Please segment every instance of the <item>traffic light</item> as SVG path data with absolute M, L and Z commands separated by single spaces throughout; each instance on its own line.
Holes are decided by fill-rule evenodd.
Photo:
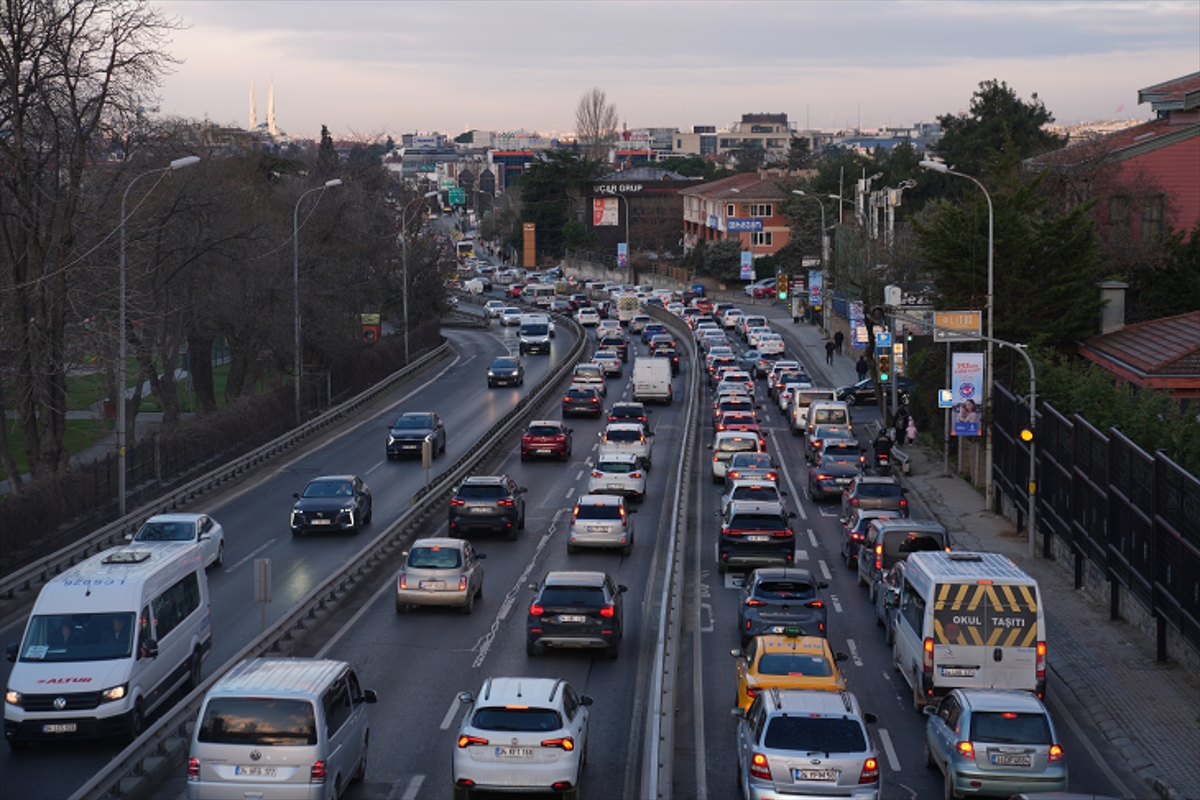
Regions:
M 889 353 L 883 352 L 877 352 L 878 377 L 880 382 L 886 382 L 889 378 L 891 362 L 891 357 Z
M 788 298 L 789 276 L 785 273 L 781 272 L 777 274 L 776 295 L 777 299 L 782 300 L 787 300 Z

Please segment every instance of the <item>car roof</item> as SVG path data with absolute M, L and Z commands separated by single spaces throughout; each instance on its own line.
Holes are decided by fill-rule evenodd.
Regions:
M 518 705 L 527 706 L 533 703 L 548 705 L 555 705 L 557 701 L 561 701 L 561 696 L 558 692 L 558 687 L 563 683 L 562 679 L 525 677 L 493 677 L 486 680 L 476 701 L 492 706 Z
M 550 586 L 604 586 L 607 573 L 595 571 L 583 571 L 565 570 L 563 571 L 550 571 L 545 578 L 545 585 Z
M 462 485 L 491 485 L 503 483 L 507 478 L 507 476 L 469 476 L 462 481 Z
M 857 479 L 856 485 L 872 484 L 887 485 L 899 485 L 899 479 L 895 476 L 867 476 L 865 475 Z
M 195 522 L 200 518 L 208 515 L 201 513 L 172 513 L 168 514 L 159 514 L 149 517 L 145 523 L 170 522 Z
M 454 538 L 442 537 L 432 537 L 415 540 L 410 547 L 410 550 L 419 547 L 435 547 L 462 550 L 466 544 L 466 540 Z
M 577 505 L 582 506 L 618 506 L 624 504 L 624 499 L 619 495 L 595 494 L 587 494 L 579 497 L 577 501 Z
M 565 424 L 562 420 L 543 419 L 539 420 L 532 420 L 529 422 L 529 426 L 554 426 L 559 427 Z
M 1029 692 L 1014 690 L 976 689 L 965 689 L 959 688 L 958 692 L 967 705 L 974 711 L 994 712 L 1035 713 L 1046 713 L 1045 707 L 1035 694 Z
M 837 692 L 825 690 L 799 689 L 773 689 L 768 692 L 770 702 L 766 704 L 769 710 L 790 713 L 803 712 L 808 715 L 831 716 L 844 717 L 848 715 L 859 716 L 859 706 L 856 698 L 849 692 Z
M 606 427 L 605 431 L 615 431 L 632 430 L 644 432 L 645 429 L 641 422 L 610 422 Z

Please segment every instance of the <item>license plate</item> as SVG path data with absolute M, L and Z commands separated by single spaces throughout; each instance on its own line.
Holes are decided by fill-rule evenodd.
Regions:
M 553 454 L 553 450 L 548 448 L 542 448 L 535 451 L 538 455 L 548 455 Z
M 258 777 L 276 777 L 276 767 L 254 766 L 235 766 L 235 775 L 241 776 Z
M 623 484 L 617 483 L 608 483 L 606 488 L 613 489 L 619 489 L 623 488 Z
M 470 512 L 476 514 L 484 514 L 489 513 L 490 509 L 483 507 L 471 507 Z
M 311 520 L 311 525 L 329 525 L 332 521 L 328 519 L 321 519 L 320 518 Z
M 836 478 L 836 483 L 840 485 L 846 485 L 851 482 L 851 478 Z
M 1000 753 L 991 755 L 991 761 L 994 765 L 1003 766 L 1031 767 L 1032 763 L 1032 759 L 1030 754 L 1011 754 Z
M 838 780 L 838 771 L 833 769 L 796 769 L 794 772 L 794 780 L 798 782 L 801 781 L 816 781 L 833 782 Z
M 586 622 L 587 618 L 585 615 L 560 615 L 558 619 L 562 623 L 582 623 Z
M 746 538 L 748 542 L 766 542 L 770 541 L 770 537 L 766 535 L 748 535 Z
M 945 677 L 953 677 L 970 678 L 975 676 L 975 669 L 965 668 L 941 668 L 941 674 Z
M 585 529 L 587 533 L 604 533 L 608 532 L 607 526 L 601 526 L 587 525 Z
M 494 752 L 497 757 L 503 758 L 532 759 L 534 753 L 533 748 L 523 747 L 515 747 L 499 746 L 495 748 Z
M 74 733 L 77 729 L 76 723 L 60 723 L 58 724 L 44 724 L 42 727 L 42 733 Z
M 446 585 L 445 581 L 420 581 L 419 584 L 420 588 L 430 590 L 441 590 L 445 589 Z

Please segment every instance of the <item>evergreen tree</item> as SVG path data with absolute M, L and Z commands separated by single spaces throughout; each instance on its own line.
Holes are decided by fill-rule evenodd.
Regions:
M 340 165 L 339 157 L 334 147 L 332 138 L 326 126 L 322 124 L 317 159 L 317 169 L 318 175 L 322 180 L 326 180 L 336 175 Z
M 1015 152 L 1021 159 L 1062 147 L 1067 140 L 1044 129 L 1043 126 L 1054 121 L 1054 117 L 1034 92 L 1029 102 L 1022 101 L 1004 81 L 989 80 L 981 82 L 971 101 L 969 113 L 965 115 L 947 114 L 937 117 L 944 135 L 937 145 L 937 153 L 956 170 L 974 176 L 979 175 L 985 161 L 1009 139 L 1015 147 Z

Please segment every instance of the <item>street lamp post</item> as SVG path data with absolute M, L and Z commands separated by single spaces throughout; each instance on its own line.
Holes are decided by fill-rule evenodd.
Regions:
M 301 319 L 299 285 L 299 254 L 298 243 L 299 227 L 298 214 L 301 203 L 306 196 L 315 192 L 323 192 L 329 188 L 341 185 L 342 181 L 338 179 L 332 179 L 327 181 L 321 186 L 306 191 L 298 199 L 294 209 L 294 225 L 293 240 L 294 262 L 294 402 L 295 423 L 298 427 L 302 422 L 301 386 L 302 370 Z
M 409 251 L 407 239 L 407 211 L 412 204 L 438 195 L 439 191 L 430 191 L 404 205 L 401 210 L 401 236 L 403 267 L 402 311 L 403 315 L 405 366 L 409 364 L 409 327 L 408 304 L 409 266 Z
M 987 201 L 988 211 L 987 302 L 987 339 L 985 361 L 986 388 L 985 417 L 990 421 L 985 431 L 985 492 L 987 510 L 992 511 L 994 507 L 993 452 L 993 441 L 990 412 L 993 402 L 994 377 L 993 368 L 994 312 L 994 211 L 991 197 L 982 183 L 972 176 L 952 170 L 945 164 L 939 161 L 924 160 L 918 163 L 921 168 L 970 180 L 982 191 Z
M 822 309 L 822 333 L 828 339 L 829 333 L 825 299 L 826 295 L 827 265 L 826 227 L 824 205 L 820 198 L 814 195 L 808 195 L 802 190 L 792 190 L 793 194 L 811 199 L 817 202 L 820 208 L 821 216 L 821 231 L 820 236 L 822 283 L 821 293 Z
M 134 184 L 144 176 L 172 171 L 196 164 L 201 160 L 198 156 L 186 156 L 171 161 L 168 166 L 143 172 L 132 179 L 122 195 L 120 222 L 119 273 L 119 322 L 118 327 L 116 428 L 117 437 L 119 517 L 126 514 L 126 469 L 127 445 L 125 387 L 127 378 L 124 352 L 126 341 L 126 244 L 127 198 Z

